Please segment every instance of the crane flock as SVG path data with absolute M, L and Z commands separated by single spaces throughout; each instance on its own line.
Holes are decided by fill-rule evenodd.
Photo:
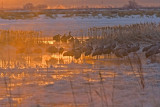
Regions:
M 72 48 L 68 50 L 64 49 L 64 51 L 61 55 L 66 56 L 72 57 L 76 59 L 80 59 L 82 55 L 83 56 L 87 57 L 87 56 L 99 58 L 99 56 L 109 56 L 113 55 L 117 57 L 118 58 L 124 58 L 128 56 L 133 53 L 144 53 L 146 58 L 156 55 L 160 53 L 160 37 L 159 33 L 160 33 L 159 27 L 160 29 L 160 24 L 150 23 L 141 23 L 139 24 L 128 25 L 120 26 L 122 25 L 117 26 L 109 27 L 111 26 L 106 27 L 96 28 L 96 27 L 88 29 L 87 36 L 85 37 L 86 39 L 79 37 L 74 37 L 71 35 L 71 31 L 68 35 L 56 35 L 52 38 L 57 42 L 61 42 L 62 43 L 64 42 L 72 45 Z
M 118 58 L 124 59 L 129 56 L 135 54 L 133 53 L 143 54 L 145 57 L 150 59 L 150 57 L 159 55 L 160 53 L 160 24 L 150 23 L 139 23 L 141 24 L 123 25 L 125 26 L 118 25 L 118 26 L 96 27 L 90 28 L 86 31 L 81 31 L 81 35 L 73 36 L 70 31 L 68 34 L 66 34 L 62 35 L 58 34 L 54 36 L 47 37 L 42 34 L 42 32 L 28 31 L 22 31 L 4 30 L 0 30 L 0 42 L 1 50 L 1 54 L 5 53 L 2 55 L 7 57 L 3 57 L 4 61 L 5 64 L 7 59 L 9 59 L 5 54 L 8 49 L 4 48 L 10 46 L 12 50 L 13 49 L 12 53 L 22 56 L 22 61 L 25 56 L 29 58 L 30 57 L 32 57 L 32 54 L 37 55 L 37 57 L 32 59 L 43 59 L 41 55 L 46 55 L 46 54 L 52 57 L 56 56 L 57 57 L 56 55 L 60 56 L 58 60 L 63 60 L 63 59 L 68 57 L 77 60 L 81 60 L 84 58 L 90 58 L 94 59 L 105 58 Z M 52 41 L 54 43 L 50 44 L 48 41 Z

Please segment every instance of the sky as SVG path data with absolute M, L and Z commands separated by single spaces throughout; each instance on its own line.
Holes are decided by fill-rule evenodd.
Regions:
M 31 2 L 32 3 L 35 5 L 40 4 L 45 4 L 52 8 L 53 7 L 60 6 L 69 7 L 80 6 L 78 7 L 83 6 L 89 6 L 94 7 L 98 6 L 109 7 L 120 7 L 126 4 L 127 4 L 128 0 L 5 0 L 0 0 L 0 7 L 2 7 L 2 1 L 3 1 L 3 7 L 6 8 L 22 8 L 24 4 Z M 136 0 L 137 3 L 144 6 L 160 6 L 160 0 Z

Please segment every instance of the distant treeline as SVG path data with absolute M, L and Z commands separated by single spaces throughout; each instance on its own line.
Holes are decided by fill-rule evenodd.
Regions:
M 74 10 L 74 11 L 70 9 L 67 10 L 38 10 L 40 11 L 34 10 L 28 11 L 24 10 L 20 11 L 1 11 L 0 14 L 0 18 L 3 19 L 11 19 L 9 20 L 16 19 L 30 19 L 38 17 L 41 15 L 45 15 L 47 17 L 55 19 L 61 16 L 58 16 L 58 14 L 62 14 L 61 18 L 62 17 L 64 18 L 73 17 L 79 17 L 86 18 L 92 16 L 92 17 L 96 17 L 103 18 L 101 17 L 111 18 L 122 17 L 126 17 L 134 15 L 137 15 L 141 17 L 147 16 L 145 17 L 154 17 L 152 16 L 160 17 L 160 11 L 157 9 L 152 9 L 144 10 L 146 9 L 139 10 L 141 9 L 131 10 L 125 10 L 111 9 L 113 10 L 105 9 L 82 9 Z

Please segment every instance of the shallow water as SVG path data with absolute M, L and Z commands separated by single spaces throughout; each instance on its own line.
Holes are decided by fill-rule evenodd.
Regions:
M 127 59 L 119 59 L 113 57 L 109 59 L 90 59 L 89 63 L 86 62 L 77 64 L 72 62 L 64 64 L 55 64 L 52 66 L 47 67 L 39 66 L 35 68 L 0 68 L 0 105 L 2 107 L 35 107 L 39 106 L 44 107 L 75 107 L 73 106 L 84 107 L 93 106 L 98 107 L 102 107 L 107 105 L 112 106 L 123 107 L 127 105 L 131 107 L 144 105 L 146 107 L 151 107 L 159 104 L 158 99 L 159 101 L 160 91 L 159 92 L 160 84 L 160 78 L 159 70 L 160 72 L 160 67 L 159 63 L 148 63 L 148 60 L 141 58 L 141 60 L 143 63 L 141 72 L 139 70 L 139 66 L 132 58 L 132 68 Z M 143 90 L 142 86 L 141 79 L 145 85 L 145 87 Z M 143 76 L 144 80 L 139 77 Z
M 16 48 L 10 46 L 6 46 L 2 45 L 0 52 L 0 107 L 76 107 L 104 107 L 108 106 L 117 107 L 126 107 L 124 106 L 133 107 L 159 107 L 160 91 L 160 58 L 158 54 L 155 58 L 151 58 L 146 59 L 143 53 L 138 53 L 142 64 L 138 64 L 137 58 L 132 53 L 130 58 L 131 60 L 131 64 L 127 58 L 118 58 L 113 55 L 109 56 L 103 55 L 98 58 L 90 56 L 84 58 L 84 53 L 79 60 L 77 60 L 71 57 L 64 57 L 58 54 L 50 54 L 46 52 L 46 47 L 41 47 L 43 53 L 22 53 L 16 54 Z M 80 29 L 87 29 L 94 26 L 98 27 L 111 25 L 111 26 L 120 24 L 121 25 L 137 23 L 144 22 L 153 22 L 160 23 L 160 18 L 154 17 L 139 17 L 139 16 L 119 18 L 94 17 L 82 18 L 80 17 L 64 18 L 61 16 L 55 19 L 47 18 L 42 15 L 39 18 L 23 20 L 8 20 L 0 19 L 0 29 L 19 30 L 31 30 L 42 31 L 48 35 L 56 34 L 58 33 L 63 34 L 72 31 L 76 36 Z M 52 57 L 54 61 L 48 62 Z M 68 48 L 68 44 L 63 45 Z M 53 45 L 53 40 L 51 44 L 48 45 Z M 37 48 L 40 46 L 38 44 Z
M 147 16 L 142 17 L 138 16 L 131 16 L 121 17 L 109 18 L 101 16 L 93 17 L 75 17 L 77 16 L 71 17 L 66 17 L 68 18 L 61 17 L 64 15 L 58 15 L 58 17 L 54 19 L 41 15 L 39 18 L 19 20 L 10 20 L 0 19 L 0 29 L 19 30 L 28 30 L 43 31 L 45 34 L 50 35 L 61 34 L 68 33 L 70 30 L 73 34 L 78 35 L 79 35 L 80 31 L 83 30 L 83 32 L 86 32 L 88 28 L 95 27 L 113 26 L 116 25 L 134 24 L 138 23 L 151 22 L 159 23 L 160 22 L 160 18 L 159 18 L 155 16 L 151 16 L 147 17 Z

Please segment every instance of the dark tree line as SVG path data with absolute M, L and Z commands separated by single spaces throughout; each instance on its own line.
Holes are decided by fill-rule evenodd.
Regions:
M 127 5 L 124 6 L 124 8 L 131 9 L 137 9 L 141 7 L 142 6 L 138 5 L 138 3 L 134 0 L 129 0 Z

